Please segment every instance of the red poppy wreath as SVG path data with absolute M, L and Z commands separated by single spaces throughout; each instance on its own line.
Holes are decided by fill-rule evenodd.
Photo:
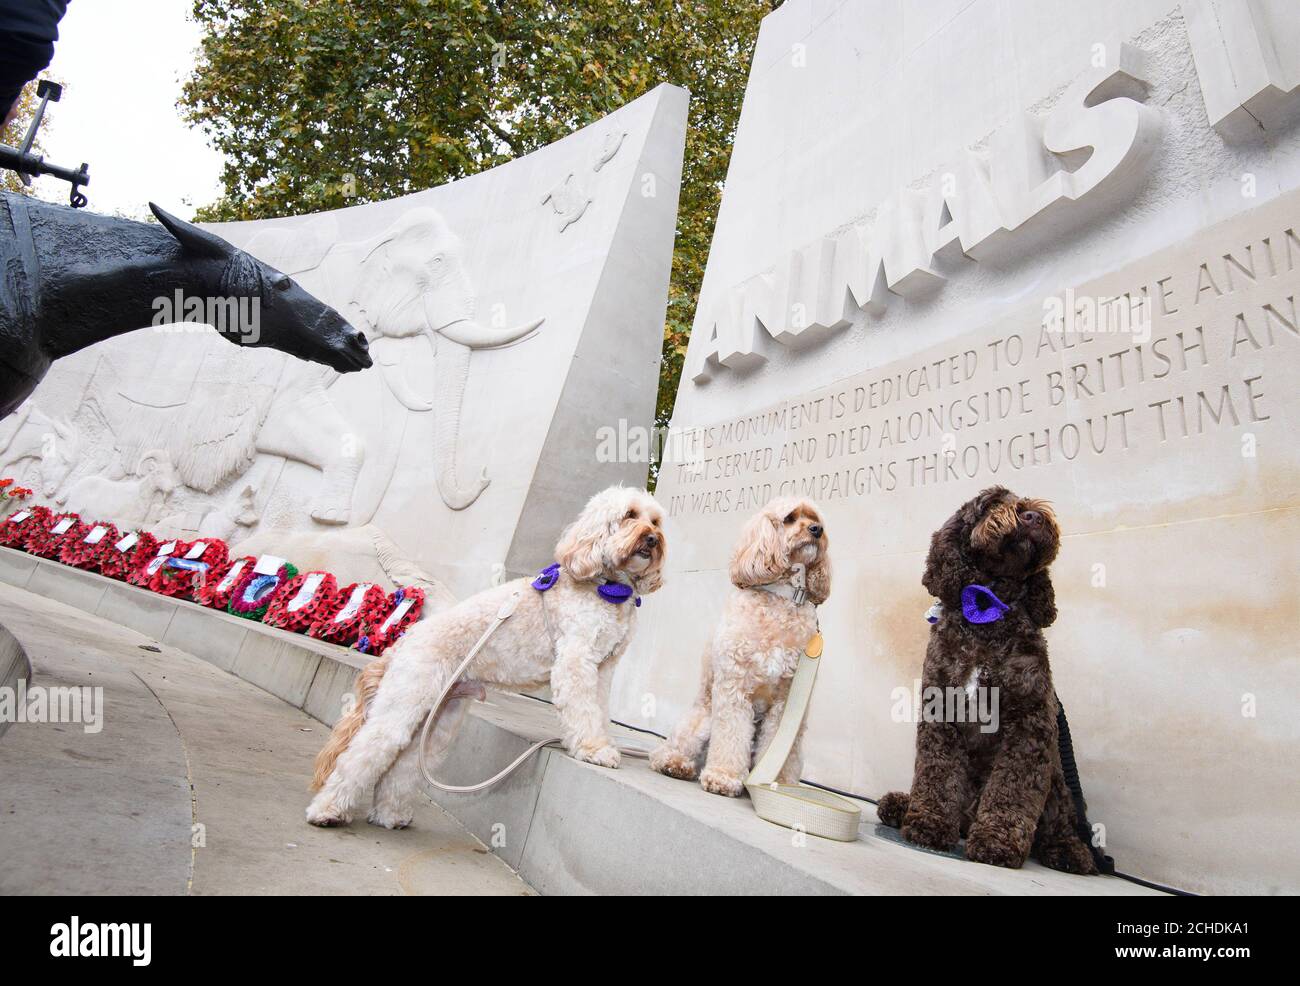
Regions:
M 154 576 L 170 557 L 183 555 L 188 549 L 188 543 L 177 539 L 170 539 L 160 543 L 153 555 L 145 559 L 143 564 L 136 566 L 127 574 L 126 581 L 143 588 L 150 588 L 150 584 Z
M 224 541 L 215 538 L 201 539 L 179 546 L 154 573 L 148 585 L 151 591 L 162 595 L 188 599 L 211 578 L 215 567 L 224 564 L 228 557 L 228 549 Z
M 425 592 L 417 587 L 404 587 L 396 590 L 387 601 L 387 615 L 374 629 L 361 635 L 354 646 L 362 653 L 380 655 L 405 633 L 406 629 L 420 618 L 425 598 Z
M 145 564 L 157 553 L 158 541 L 152 533 L 144 531 L 123 532 L 118 538 L 107 545 L 99 559 L 99 571 L 105 576 L 119 580 L 126 581 L 129 575 Z
M 209 577 L 202 586 L 195 590 L 194 601 L 204 606 L 216 609 L 227 609 L 235 588 L 242 574 L 256 564 L 257 556 L 244 556 L 236 559 L 230 559 L 223 565 L 209 573 Z
M 314 571 L 297 575 L 278 591 L 272 600 L 262 621 L 264 624 L 293 632 L 305 632 L 313 623 L 338 610 L 340 606 L 339 588 L 334 574 L 322 571 Z
M 0 523 L 0 545 L 12 547 L 21 550 L 25 550 L 26 541 L 34 529 L 43 526 L 47 528 L 52 525 L 53 515 L 49 509 L 39 504 L 31 507 L 18 510 Z
M 371 627 L 376 627 L 387 615 L 388 597 L 381 587 L 372 583 L 354 583 L 340 593 L 341 606 L 312 624 L 307 632 L 311 637 L 347 646 L 354 642 Z
M 75 532 L 80 522 L 79 516 L 74 513 L 56 515 L 51 526 L 34 528 L 29 534 L 26 544 L 28 553 L 45 558 L 56 558 L 66 537 Z
M 100 559 L 105 548 L 109 548 L 119 538 L 115 525 L 105 522 L 84 525 L 86 529 L 82 537 L 74 539 L 65 539 L 58 559 L 64 564 L 87 570 L 98 571 Z

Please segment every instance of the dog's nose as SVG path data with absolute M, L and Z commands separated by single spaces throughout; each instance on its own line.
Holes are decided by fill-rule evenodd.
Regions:
M 644 546 L 648 548 L 653 548 L 657 546 L 659 542 L 659 537 L 653 534 L 647 534 L 643 540 Z
M 818 539 L 822 536 L 823 530 L 822 526 L 813 524 L 809 528 L 809 532 L 814 539 Z
M 1030 510 L 1024 510 L 1019 513 L 1019 517 L 1022 523 L 1030 527 L 1038 526 L 1042 519 L 1042 515 L 1038 511 Z

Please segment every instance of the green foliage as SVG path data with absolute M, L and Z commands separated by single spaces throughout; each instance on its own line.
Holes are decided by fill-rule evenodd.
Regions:
M 194 16 L 204 31 L 196 70 L 185 86 L 182 107 L 227 157 L 223 198 L 198 212 L 201 220 L 265 218 L 390 198 L 473 174 L 539 148 L 605 115 L 666 81 L 691 91 L 690 119 L 655 423 L 666 426 L 678 383 L 759 23 L 777 0 L 194 0 Z

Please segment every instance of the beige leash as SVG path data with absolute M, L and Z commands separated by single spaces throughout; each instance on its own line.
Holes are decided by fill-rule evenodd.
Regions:
M 808 832 L 819 837 L 848 842 L 856 841 L 862 811 L 854 802 L 829 792 L 802 784 L 782 785 L 776 779 L 787 759 L 801 728 L 812 693 L 823 650 L 822 636 L 818 631 L 804 649 L 793 677 L 780 723 L 768 747 L 744 783 L 759 817 L 779 825 Z
M 425 781 L 442 792 L 462 794 L 474 793 L 491 787 L 508 777 L 528 759 L 544 747 L 562 741 L 563 737 L 550 737 L 535 742 L 506 767 L 484 781 L 470 785 L 451 785 L 442 783 L 434 777 L 427 763 L 427 747 L 429 733 L 449 695 L 488 640 L 513 614 L 522 596 L 522 590 L 516 590 L 502 604 L 492 622 L 449 678 L 425 719 L 420 735 L 418 750 L 419 769 Z M 626 756 L 647 758 L 649 752 L 635 748 L 618 747 L 619 752 Z M 543 595 L 542 604 L 545 619 L 545 601 Z M 546 626 L 550 634 L 549 618 Z

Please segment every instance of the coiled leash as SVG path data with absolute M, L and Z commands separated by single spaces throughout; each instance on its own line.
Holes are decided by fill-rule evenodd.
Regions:
M 819 630 L 806 646 L 793 676 L 780 723 L 769 745 L 744 783 L 759 817 L 787 828 L 798 829 L 823 838 L 847 842 L 856 841 L 862 810 L 853 802 L 827 791 L 802 784 L 788 785 L 779 784 L 776 779 L 789 756 L 803 723 L 823 651 L 823 639 Z M 805 567 L 796 564 L 791 582 L 794 588 L 793 602 L 798 606 L 806 600 Z
M 452 785 L 441 782 L 434 777 L 427 763 L 428 737 L 443 705 L 483 647 L 492 636 L 514 613 L 522 596 L 522 589 L 516 589 L 500 606 L 495 617 L 449 678 L 426 717 L 420 735 L 418 750 L 418 761 L 420 772 L 425 781 L 433 787 L 446 793 L 465 794 L 474 793 L 490 788 L 506 778 L 542 748 L 562 741 L 564 737 L 550 737 L 536 741 L 507 766 L 486 780 L 470 785 Z M 554 650 L 555 640 L 547 611 L 544 593 L 557 583 L 559 576 L 559 565 L 553 565 L 544 571 L 531 585 L 539 592 L 544 621 Z M 613 586 L 624 588 L 621 583 L 609 583 L 598 587 L 598 591 L 607 601 L 617 605 L 633 594 L 630 590 L 625 593 L 608 587 Z M 635 748 L 616 747 L 623 756 L 648 758 L 648 751 Z

